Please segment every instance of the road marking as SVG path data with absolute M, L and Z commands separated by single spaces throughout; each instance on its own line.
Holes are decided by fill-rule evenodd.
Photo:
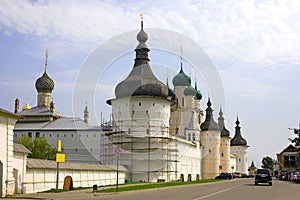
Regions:
M 209 197 L 222 193 L 236 188 L 242 185 L 241 183 L 240 185 L 238 185 L 228 188 L 224 189 L 214 193 L 209 194 L 205 196 L 199 197 L 192 200 L 199 200 L 204 199 L 208 197 Z

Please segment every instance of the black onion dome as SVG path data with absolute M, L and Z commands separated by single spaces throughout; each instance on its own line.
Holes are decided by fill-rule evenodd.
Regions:
M 115 91 L 116 98 L 120 98 L 134 96 L 153 96 L 166 98 L 168 95 L 168 90 L 166 86 L 156 78 L 150 68 L 149 64 L 144 64 L 139 66 L 135 66 L 126 79 L 121 82 L 116 86 Z
M 173 78 L 172 82 L 174 86 L 174 87 L 179 86 L 190 86 L 191 82 L 191 78 L 187 75 L 184 72 L 181 66 L 181 69 L 179 73 Z
M 239 122 L 238 118 L 237 118 L 235 130 L 235 136 L 231 139 L 230 144 L 232 146 L 247 146 L 247 142 L 241 135 L 241 130 L 240 132 L 241 127 L 239 126 L 240 122 Z
M 184 89 L 184 95 L 187 96 L 194 96 L 198 93 L 197 92 L 192 86 L 188 86 L 188 87 Z
M 43 91 L 48 92 L 52 92 L 52 89 L 53 91 L 55 85 L 54 81 L 50 78 L 46 72 L 44 72 L 44 74 L 39 78 L 37 80 L 35 84 L 35 86 L 38 92 L 42 92 Z
M 219 125 L 214 121 L 213 116 L 213 108 L 212 110 L 211 105 L 212 105 L 210 99 L 208 99 L 208 101 L 207 106 L 208 106 L 206 110 L 206 116 L 205 120 L 201 125 L 200 127 L 202 131 L 213 130 L 219 130 Z
M 149 49 L 145 43 L 148 38 L 147 34 L 143 31 L 143 21 L 141 21 L 141 29 L 137 36 L 139 43 L 135 50 L 136 56 L 134 66 L 132 70 L 126 79 L 121 82 L 116 86 L 115 91 L 116 98 L 120 98 L 134 96 L 153 96 L 167 98 L 168 94 L 168 90 L 167 86 L 158 80 L 153 73 L 150 67 L 148 55 Z

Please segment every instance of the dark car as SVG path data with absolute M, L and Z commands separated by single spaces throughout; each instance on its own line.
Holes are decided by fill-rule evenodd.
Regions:
M 269 169 L 258 169 L 255 176 L 255 185 L 258 185 L 258 183 L 268 183 L 271 187 L 272 185 L 272 177 Z
M 286 170 L 281 170 L 278 175 L 278 179 L 281 180 L 282 180 L 282 176 L 283 178 L 287 172 Z
M 228 179 L 228 180 L 232 179 L 232 174 L 230 173 L 221 173 L 220 175 L 215 177 L 215 179 Z

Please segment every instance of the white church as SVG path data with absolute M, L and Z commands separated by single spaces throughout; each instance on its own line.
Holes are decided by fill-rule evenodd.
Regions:
M 45 72 L 36 82 L 36 87 L 38 94 L 37 106 L 31 108 L 27 105 L 19 112 L 19 101 L 16 101 L 15 114 L 21 117 L 16 124 L 14 131 L 15 140 L 26 134 L 33 138 L 38 137 L 45 137 L 49 143 L 55 147 L 58 139 L 62 140 L 67 161 L 76 162 L 112 165 L 120 164 L 127 169 L 127 181 L 143 181 L 150 182 L 179 180 L 184 181 L 190 181 L 202 179 L 213 178 L 222 172 L 238 172 L 248 174 L 248 147 L 247 142 L 241 135 L 239 119 L 236 120 L 235 134 L 232 139 L 229 132 L 225 126 L 222 110 L 220 110 L 217 124 L 214 119 L 211 98 L 206 102 L 205 116 L 200 108 L 202 96 L 195 83 L 194 88 L 191 84 L 191 77 L 184 72 L 181 57 L 181 68 L 179 72 L 172 80 L 174 90 L 169 87 L 169 83 L 165 84 L 158 80 L 152 72 L 149 62 L 148 54 L 150 50 L 147 46 L 148 35 L 144 32 L 142 19 L 141 29 L 137 36 L 138 44 L 135 50 L 136 55 L 132 69 L 129 75 L 115 87 L 115 98 L 107 100 L 112 109 L 112 120 L 106 125 L 94 126 L 88 125 L 88 108 L 84 108 L 84 119 L 65 117 L 56 110 L 51 99 L 51 94 L 54 87 L 54 82 L 48 75 L 46 69 L 48 61 L 46 56 Z M 116 153 L 115 149 L 122 150 Z

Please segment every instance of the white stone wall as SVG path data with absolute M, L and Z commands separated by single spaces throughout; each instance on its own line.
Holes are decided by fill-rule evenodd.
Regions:
M 228 173 L 232 171 L 230 161 L 230 137 L 221 137 L 220 153 L 221 171 L 222 172 Z
M 248 146 L 231 146 L 231 154 L 234 154 L 236 157 L 236 171 L 242 173 L 248 174 Z
M 202 159 L 203 157 L 202 164 L 202 177 L 205 179 L 213 178 L 219 174 L 221 170 L 220 169 L 220 131 L 210 130 L 206 131 L 202 131 L 200 141 L 201 139 L 201 144 L 203 145 L 202 154 Z
M 146 97 L 129 97 L 127 98 L 116 99 L 112 100 L 112 107 L 113 119 L 120 130 L 125 131 L 131 130 L 131 134 L 135 136 L 147 136 L 149 133 L 152 136 L 156 134 L 161 135 L 162 130 L 168 135 L 169 122 L 170 112 L 170 102 L 167 100 L 162 98 Z
M 184 178 L 184 181 L 187 181 L 190 174 L 191 178 L 191 181 L 195 181 L 197 177 L 198 174 L 200 180 L 201 178 L 201 150 L 199 145 L 195 143 L 186 141 L 179 139 L 177 139 L 178 153 L 177 159 L 178 163 L 174 163 L 174 165 L 177 165 L 177 172 L 178 170 L 177 176 L 177 181 L 180 177 L 182 174 Z M 172 180 L 176 180 L 176 179 L 174 179 Z
M 2 192 L 2 196 L 9 195 L 14 193 L 14 187 L 13 166 L 13 130 L 16 119 L 8 118 L 10 117 L 0 115 L 0 160 L 2 164 L 3 168 L 1 174 L 2 172 L 2 180 L 0 180 L 2 183 L 2 188 L 0 188 Z
M 26 158 L 27 154 L 14 152 L 14 156 L 13 167 L 15 183 L 15 193 L 22 193 L 22 183 L 23 183 L 26 172 L 26 163 L 27 159 Z
M 83 170 L 85 169 L 79 170 L 68 170 L 60 170 L 59 175 L 59 189 L 63 189 L 64 179 L 67 176 L 71 176 L 73 181 L 73 187 L 91 187 L 95 184 L 99 186 L 109 185 L 116 184 L 116 180 L 117 175 L 116 171 L 103 171 Z M 34 193 L 42 191 L 49 190 L 56 187 L 56 169 L 34 169 L 28 168 L 26 173 L 25 180 L 23 184 L 23 193 Z M 125 171 L 119 171 L 119 183 L 124 183 L 126 175 Z
M 236 172 L 236 163 L 237 165 L 236 161 L 236 157 L 232 155 L 230 158 L 230 166 L 231 172 L 230 170 L 231 173 Z

